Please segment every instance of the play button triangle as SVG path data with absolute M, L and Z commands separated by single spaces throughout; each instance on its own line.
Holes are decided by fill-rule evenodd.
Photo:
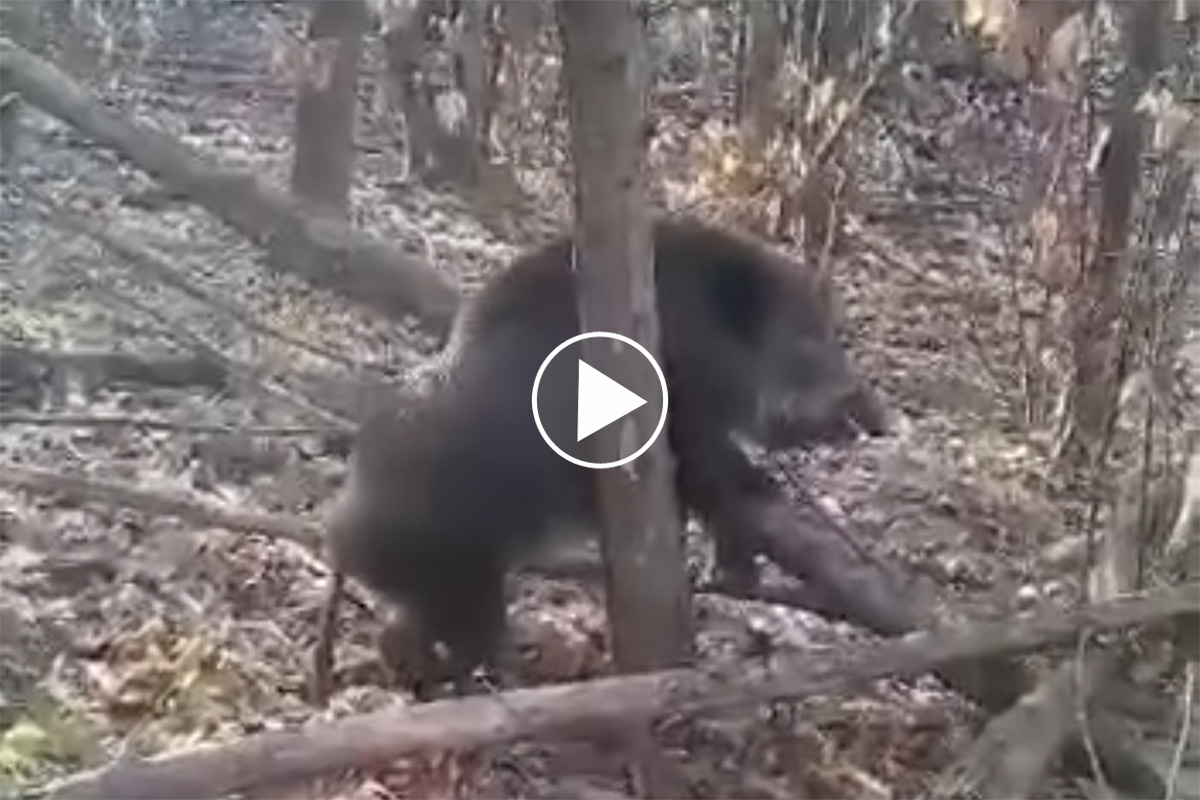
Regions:
M 577 441 L 580 441 L 645 404 L 647 401 L 583 361 L 579 360 L 577 427 Z

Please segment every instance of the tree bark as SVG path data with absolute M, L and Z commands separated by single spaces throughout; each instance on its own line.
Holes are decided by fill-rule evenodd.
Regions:
M 320 288 L 330 290 L 396 319 L 415 314 L 434 335 L 446 336 L 460 299 L 455 288 L 431 268 L 382 242 L 372 238 L 335 219 L 307 214 L 293 198 L 247 171 L 226 168 L 188 148 L 169 135 L 110 112 L 59 69 L 8 41 L 0 39 L 0 70 L 5 74 L 7 86 L 32 104 L 74 126 L 100 144 L 112 148 L 162 182 L 181 190 L 211 213 L 275 255 L 269 262 L 274 269 L 293 274 Z
M 308 46 L 332 45 L 332 51 L 320 57 L 321 68 L 308 70 L 302 77 L 296 107 L 295 134 L 295 150 L 291 176 L 292 191 L 296 196 L 340 216 L 346 216 L 352 183 L 355 151 L 354 135 L 357 104 L 356 84 L 359 65 L 363 49 L 363 35 L 368 22 L 367 8 L 361 0 L 316 0 L 308 30 Z
M 562 35 L 576 185 L 575 199 L 577 291 L 583 330 L 616 332 L 637 341 L 657 359 L 659 339 L 650 220 L 644 185 L 645 161 L 643 133 L 645 78 L 642 33 L 633 4 L 624 0 L 602 3 L 564 3 L 557 6 Z M 626 672 L 666 667 L 686 662 L 691 656 L 690 593 L 685 573 L 681 522 L 673 487 L 673 460 L 663 436 L 646 452 L 630 464 L 597 472 L 603 523 L 603 552 L 608 571 L 607 603 L 617 665 Z M 640 376 L 627 375 L 610 342 L 590 349 L 591 339 L 583 347 L 597 368 L 646 398 L 659 391 L 659 386 L 640 385 Z M 622 457 L 622 440 L 645 441 L 648 431 L 627 431 L 632 416 L 596 433 L 597 459 L 611 462 Z

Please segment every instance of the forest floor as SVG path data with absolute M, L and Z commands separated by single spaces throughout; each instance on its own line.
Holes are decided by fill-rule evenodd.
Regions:
M 1030 140 L 1016 121 L 976 120 L 968 144 L 950 144 L 924 169 L 925 187 L 900 190 L 868 172 L 835 267 L 858 362 L 898 414 L 897 431 L 881 439 L 773 459 L 782 476 L 806 486 L 868 545 L 934 582 L 956 612 L 1000 617 L 1036 602 L 1070 602 L 1078 597 L 1078 539 L 1084 508 L 1051 477 L 1051 433 L 1020 420 L 1022 394 L 1011 298 L 1023 255 L 1009 243 L 1015 181 Z M 327 573 L 300 545 L 108 508 L 74 508 L 40 497 L 0 489 L 0 716 L 6 728 L 19 718 L 36 744 L 5 740 L 1 769 L 10 785 L 44 780 L 52 767 L 102 763 L 120 750 L 147 753 L 377 707 L 397 697 L 367 680 L 340 690 L 328 711 L 315 712 L 301 697 Z M 6 185 L 0 237 L 0 338 L 37 346 L 157 353 L 186 350 L 183 329 L 228 355 L 268 371 L 342 366 L 231 323 L 211 308 L 144 279 L 91 241 L 61 231 L 45 216 L 60 205 L 86 213 L 165 255 L 195 281 L 238 303 L 261 321 L 362 364 L 400 369 L 422 341 L 413 332 L 266 268 L 259 250 L 194 206 L 182 203 L 149 209 L 118 201 L 154 184 L 65 126 L 31 111 L 16 180 Z M 969 743 L 977 716 L 965 702 L 929 679 L 917 685 L 883 681 L 857 698 L 809 700 L 782 726 L 748 710 L 699 723 L 679 760 L 703 796 L 914 796 Z M 266 67 L 262 28 L 265 4 L 231 4 L 218 17 L 193 4 L 169 19 L 148 58 L 96 72 L 64 54 L 60 65 L 133 116 L 152 122 L 204 152 L 286 183 L 292 122 L 290 89 Z M 0 459 L 187 492 L 234 506 L 315 517 L 338 485 L 345 465 L 305 437 L 256 439 L 117 427 L 5 426 L 0 433 Z M 423 257 L 469 290 L 529 242 L 504 240 L 474 219 L 461 201 L 397 179 L 402 161 L 366 102 L 353 204 L 356 224 Z M 613 767 L 587 748 L 523 745 L 495 753 L 468 776 L 476 796 L 620 796 Z M 228 426 L 293 424 L 288 411 L 251 392 L 144 389 L 68 395 L 60 414 L 146 414 L 170 421 Z M 797 610 L 704 595 L 703 657 L 716 658 L 752 625 L 767 627 L 781 648 L 808 652 L 862 633 Z M 542 636 L 578 643 L 603 627 L 603 608 L 593 593 L 529 578 L 513 611 Z M 407 763 L 305 789 L 293 796 L 379 797 L 447 794 L 444 778 Z M 367 658 L 378 619 L 356 607 L 343 622 L 339 662 Z M 596 659 L 580 657 L 567 674 L 546 667 L 558 679 L 597 674 Z M 154 324 L 119 298 L 163 311 L 173 324 Z M 1074 788 L 1056 784 L 1045 795 L 1069 796 Z

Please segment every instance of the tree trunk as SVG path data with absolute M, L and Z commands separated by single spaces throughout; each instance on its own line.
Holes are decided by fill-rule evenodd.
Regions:
M 297 197 L 344 217 L 348 209 L 349 193 L 353 178 L 355 117 L 357 104 L 356 79 L 363 48 L 363 36 L 368 20 L 366 5 L 360 0 L 316 0 L 308 30 L 309 47 L 315 49 L 320 45 L 333 45 L 319 60 L 319 68 L 304 71 L 296 107 L 295 150 L 291 178 L 292 191 Z
M 1083 465 L 1096 455 L 1097 444 L 1103 440 L 1116 406 L 1119 384 L 1118 364 L 1120 345 L 1117 331 L 1122 309 L 1121 287 L 1128 246 L 1134 200 L 1139 187 L 1143 131 L 1135 106 L 1156 68 L 1163 3 L 1132 3 L 1126 6 L 1125 40 L 1130 54 L 1115 93 L 1110 140 L 1101 168 L 1101 192 L 1096 241 L 1071 304 L 1073 309 L 1072 332 L 1074 371 L 1071 388 L 1070 423 L 1061 454 L 1066 463 Z
M 653 244 L 644 182 L 645 160 L 643 136 L 645 69 L 642 35 L 633 4 L 624 0 L 601 3 L 568 3 L 558 4 L 576 179 L 575 203 L 579 307 L 584 330 L 620 333 L 640 343 L 657 358 L 659 338 L 653 267 Z M 681 523 L 673 487 L 673 463 L 664 437 L 630 465 L 597 472 L 604 530 L 603 543 L 608 576 L 607 603 L 617 665 L 625 671 L 641 671 L 687 662 L 691 652 L 690 594 L 684 570 Z M 622 383 L 645 398 L 658 391 L 658 386 L 641 386 L 632 378 L 627 384 L 609 346 L 586 351 L 602 372 L 619 375 Z M 613 425 L 596 433 L 598 450 L 607 462 L 620 456 L 622 425 Z
M 743 94 L 744 100 L 742 123 L 749 149 L 756 151 L 764 145 L 774 129 L 776 120 L 775 93 L 775 81 L 781 66 L 784 52 L 781 21 L 777 4 L 758 0 L 747 0 L 747 22 L 748 44 Z
M 489 78 L 489 62 L 486 44 L 488 21 L 493 5 L 487 0 L 472 0 L 463 4 L 461 8 L 461 31 L 458 46 L 458 84 L 467 101 L 467 118 L 465 134 L 475 146 L 479 158 L 485 158 L 494 101 Z
M 744 2 L 735 7 L 734 53 L 735 91 L 733 102 L 734 120 L 740 122 L 746 116 L 746 83 L 745 76 L 747 72 L 748 19 L 749 5 Z
M 42 42 L 40 16 L 41 4 L 27 0 L 0 0 L 0 30 L 14 41 L 32 52 L 41 52 Z M 6 167 L 15 156 L 21 124 L 20 118 L 21 102 L 19 95 L 9 92 L 10 76 L 0 67 L 0 168 Z
M 448 183 L 457 188 L 475 188 L 485 172 L 484 148 L 476 133 L 482 126 L 477 97 L 472 97 L 481 70 L 486 84 L 486 67 L 482 55 L 468 59 L 473 62 L 460 71 L 457 88 L 463 93 L 466 104 L 466 117 L 451 129 L 438 109 L 437 102 L 446 92 L 446 88 L 433 85 L 422 71 L 422 57 L 426 47 L 425 29 L 431 17 L 442 6 L 431 0 L 419 0 L 414 11 L 404 24 L 392 28 L 384 36 L 389 75 L 402 106 L 407 131 L 409 172 L 431 184 Z M 466 16 L 466 36 L 481 38 L 486 9 L 476 7 L 483 0 L 473 0 L 461 10 Z
M 419 66 L 424 44 L 424 32 L 427 22 L 438 6 L 431 0 L 419 0 L 412 12 L 399 24 L 386 30 L 383 37 L 389 79 L 403 115 L 406 133 L 406 150 L 409 174 L 420 177 L 428 173 L 434 162 L 433 149 L 437 131 L 436 117 L 421 78 Z
M 822 77 L 831 74 L 842 76 L 852 74 L 851 58 L 864 49 L 861 45 L 867 23 L 873 8 L 868 4 L 846 0 L 823 0 L 823 17 L 820 29 L 817 53 L 818 57 L 818 75 Z

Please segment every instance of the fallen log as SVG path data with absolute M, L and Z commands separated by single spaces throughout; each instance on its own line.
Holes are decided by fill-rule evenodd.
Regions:
M 844 619 L 882 636 L 898 636 L 915 630 L 936 628 L 937 618 L 931 598 L 913 590 L 918 584 L 902 581 L 891 565 L 881 562 L 855 543 L 857 539 L 821 509 L 815 499 L 802 492 L 797 507 L 778 499 L 749 501 L 740 513 L 745 535 L 757 537 L 760 551 L 790 574 L 804 580 L 808 596 L 804 606 L 830 617 Z M 992 657 L 948 662 L 940 666 L 935 673 L 950 686 L 991 713 L 1003 715 L 1037 684 L 1037 677 L 1024 663 L 1012 658 Z M 1056 741 L 1044 740 L 1057 751 L 1065 748 L 1066 762 L 1071 769 L 1088 773 L 1100 768 L 1124 788 L 1143 794 L 1153 782 L 1140 758 L 1126 746 L 1117 726 L 1102 725 L 1086 732 L 1093 746 L 1087 748 L 1078 726 L 1067 726 Z M 985 777 L 989 773 L 976 771 L 975 775 Z
M 178 517 L 201 524 L 295 540 L 314 550 L 319 548 L 323 529 L 316 523 L 284 515 L 242 512 L 184 494 L 131 488 L 99 479 L 57 474 L 49 471 L 11 465 L 0 465 L 0 485 L 45 494 L 62 494 L 78 502 L 93 502 L 132 507 L 146 512 Z M 1033 677 L 1015 660 L 995 656 L 985 659 L 952 661 L 941 666 L 937 672 L 947 683 L 994 713 L 1003 712 L 1033 684 Z M 313 656 L 312 700 L 321 705 L 331 689 L 332 663 L 332 620 L 341 592 L 357 588 L 335 573 L 325 601 L 324 622 Z M 1103 766 L 1115 776 L 1134 776 L 1139 786 L 1149 783 L 1135 759 L 1129 758 L 1112 726 L 1103 726 L 1092 733 Z M 826 597 L 821 590 L 777 596 L 771 593 L 743 592 L 742 596 L 774 602 L 781 601 L 829 614 L 836 610 L 822 607 Z M 1067 749 L 1068 762 L 1078 768 L 1090 768 L 1081 740 L 1077 736 Z M 801 527 L 793 531 L 800 537 L 829 536 L 830 532 Z M 529 572 L 556 575 L 553 567 L 535 564 L 524 565 Z M 915 620 L 920 618 L 919 607 L 898 603 Z M 987 775 L 977 769 L 968 774 Z M 775 535 L 786 535 L 786 530 L 777 530 Z M 899 635 L 885 630 L 884 635 Z
M 940 775 L 929 795 L 934 798 L 998 797 L 1032 797 L 1040 780 L 1076 728 L 1078 704 L 1091 694 L 1094 686 L 1105 679 L 1109 659 L 1105 659 L 1106 665 L 1068 662 L 1061 665 L 1045 680 L 1006 712 L 992 719 L 968 750 Z
M 36 409 L 73 382 L 90 392 L 116 385 L 149 385 L 172 388 L 200 387 L 218 391 L 229 388 L 239 373 L 244 377 L 255 370 L 230 361 L 223 355 L 150 355 L 101 350 L 55 350 L 0 343 L 0 404 L 5 408 L 20 406 Z M 416 395 L 410 387 L 369 374 L 349 374 L 344 371 L 311 371 L 292 369 L 280 379 L 281 388 L 310 402 L 307 408 L 314 406 L 335 416 L 337 420 L 323 419 L 305 428 L 329 438 L 352 440 L 354 429 L 347 421 L 360 421 L 375 413 L 404 408 Z M 204 426 L 130 422 L 134 426 L 202 430 Z M 18 417 L 5 413 L 4 422 L 23 419 L 23 424 L 39 424 L 33 417 Z M 194 339 L 179 336 L 186 347 Z M 105 425 L 104 419 L 97 419 L 94 424 Z M 51 418 L 45 424 L 56 424 Z
M 0 68 L 6 76 L 6 91 L 17 91 L 27 102 L 72 125 L 97 142 L 113 149 L 160 181 L 186 194 L 201 206 L 275 256 L 268 260 L 273 269 L 293 274 L 322 289 L 332 291 L 396 319 L 415 314 L 436 337 L 446 337 L 460 298 L 455 288 L 429 266 L 333 218 L 313 212 L 291 196 L 247 171 L 228 168 L 188 147 L 165 133 L 111 112 L 65 73 L 6 39 L 0 38 Z
M 67 779 L 50 788 L 50 798 L 210 798 L 312 778 L 343 769 L 383 765 L 411 752 L 430 749 L 466 749 L 529 738 L 586 738 L 635 723 L 649 723 L 668 714 L 697 714 L 770 701 L 849 692 L 865 682 L 887 677 L 911 678 L 947 662 L 993 658 L 1072 641 L 1085 629 L 1096 634 L 1178 617 L 1200 606 L 1200 585 L 1190 584 L 1067 611 L 1055 609 L 949 631 L 913 635 L 903 639 L 870 643 L 827 653 L 780 657 L 770 666 L 756 660 L 725 669 L 682 669 L 434 702 L 410 707 L 397 705 L 382 710 L 296 730 L 261 733 L 225 745 L 212 745 L 144 760 L 127 761 Z
M 34 467 L 0 463 L 0 486 L 41 495 L 57 495 L 80 504 L 93 503 L 136 510 L 144 513 L 175 517 L 195 524 L 293 541 L 319 551 L 324 528 L 317 521 L 297 516 L 270 512 L 249 512 L 225 506 L 188 493 L 157 489 L 135 488 L 100 478 L 62 473 Z M 603 566 L 597 555 L 581 553 L 543 555 L 523 561 L 516 566 L 519 573 L 544 577 L 603 583 Z M 805 592 L 765 588 L 755 589 L 740 588 L 735 594 L 720 586 L 701 586 L 698 591 L 810 609 Z M 100 418 L 58 419 L 19 417 L 11 424 L 105 424 L 110 421 Z M 310 434 L 312 429 L 250 429 L 248 435 L 280 436 Z M 152 420 L 116 419 L 113 424 L 172 429 L 175 425 Z M 215 426 L 211 430 L 219 433 L 240 430 Z
M 1121 738 L 1115 725 L 1093 725 L 1092 717 L 1103 711 L 1092 702 L 1119 673 L 1116 653 L 1083 647 L 1077 657 L 1057 667 L 1006 712 L 993 718 L 968 750 L 940 775 L 931 795 L 938 798 L 1034 796 L 1042 777 L 1065 747 L 1067 765 L 1104 783 L 1111 780 L 1132 796 L 1163 796 L 1166 788 L 1151 769 L 1120 745 Z M 1120 492 L 1114 524 L 1104 534 L 1099 561 L 1091 565 L 1090 596 L 1102 601 L 1129 594 L 1139 589 L 1137 574 L 1141 492 Z M 1093 743 L 1090 749 L 1084 744 L 1085 737 Z
M 58 495 L 80 504 L 94 503 L 134 509 L 143 513 L 175 517 L 196 524 L 294 541 L 315 552 L 322 551 L 323 527 L 316 521 L 284 514 L 241 511 L 187 493 L 131 487 L 94 477 L 65 474 L 38 468 L 0 463 L 0 486 L 41 495 Z M 318 705 L 324 705 L 332 688 L 333 669 L 334 625 L 342 593 L 350 593 L 361 606 L 370 607 L 365 590 L 345 581 L 344 576 L 331 570 L 313 657 L 309 688 L 311 701 Z M 519 565 L 519 571 L 544 577 L 602 580 L 602 565 L 598 560 L 577 556 L 573 558 L 547 558 L 531 560 Z M 744 591 L 738 596 L 783 604 L 796 603 L 797 597 Z M 121 419 L 113 423 L 169 428 L 171 424 L 151 420 Z M 267 429 L 264 435 L 284 435 L 308 433 L 309 429 Z M 61 424 L 73 422 L 83 425 L 109 422 L 103 419 L 79 418 L 74 420 L 64 419 Z M 52 419 L 18 418 L 12 424 L 57 423 Z

